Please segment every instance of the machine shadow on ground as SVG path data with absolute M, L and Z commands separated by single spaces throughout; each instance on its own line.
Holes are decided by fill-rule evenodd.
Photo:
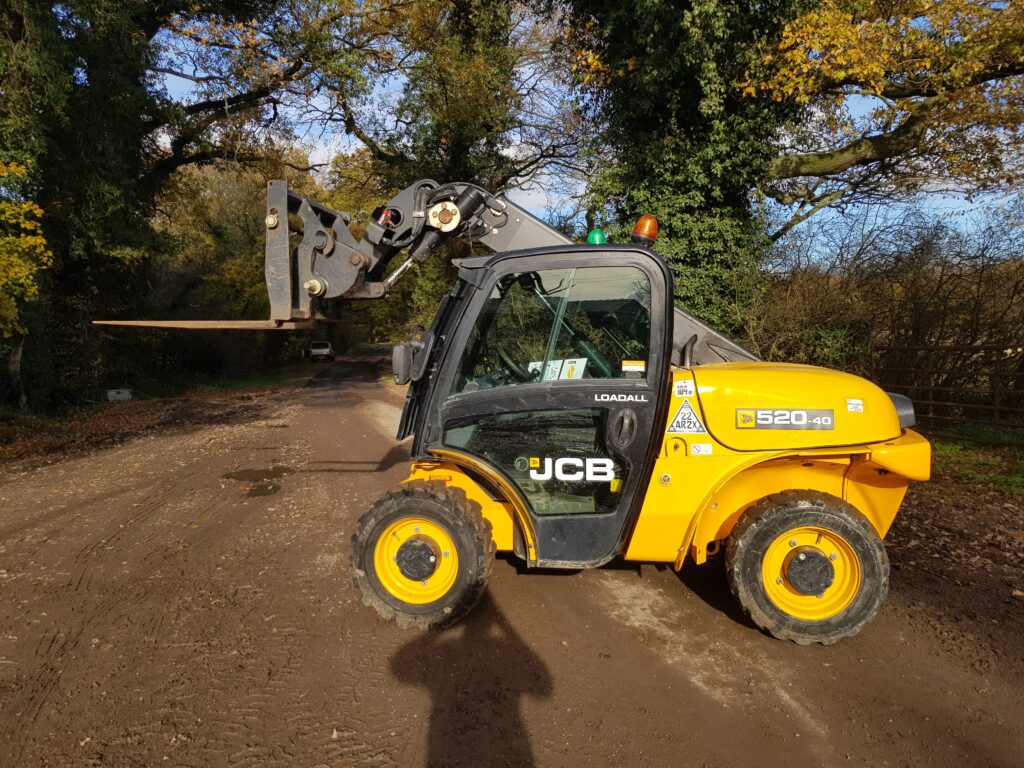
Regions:
M 740 607 L 730 590 L 727 582 L 723 558 L 719 556 L 709 558 L 706 563 L 699 565 L 688 559 L 677 573 L 678 578 L 686 588 L 710 607 L 745 627 L 757 628 Z
M 722 557 L 710 557 L 707 563 L 698 565 L 688 560 L 676 575 L 686 590 L 692 593 L 708 606 L 745 628 L 756 628 L 739 606 L 728 587 Z M 580 573 L 581 569 L 530 567 L 518 557 L 509 553 L 498 553 L 498 559 L 503 560 L 521 576 L 572 576 Z M 601 571 L 614 571 L 633 574 L 638 578 L 643 578 L 644 566 L 662 571 L 672 568 L 667 564 L 648 564 L 626 561 L 620 557 L 600 567 Z
M 362 473 L 383 472 L 396 466 L 409 464 L 411 460 L 407 445 L 401 444 L 393 447 L 378 460 L 354 461 L 311 460 L 307 467 L 298 471 L 302 473 Z
M 451 629 L 426 631 L 417 635 L 391 658 L 391 671 L 399 682 L 426 688 L 431 698 L 431 711 L 426 742 L 425 766 L 513 766 L 527 768 L 535 765 L 534 753 L 528 737 L 522 710 L 522 698 L 549 699 L 553 690 L 552 675 L 540 657 L 520 638 L 489 595 L 485 595 L 479 604 L 467 618 Z

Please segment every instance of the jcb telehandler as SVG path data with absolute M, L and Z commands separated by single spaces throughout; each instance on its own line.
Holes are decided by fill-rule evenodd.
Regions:
M 723 548 L 729 585 L 754 623 L 777 638 L 828 644 L 855 634 L 875 615 L 888 590 L 889 567 L 883 541 L 911 481 L 930 477 L 930 446 L 915 431 L 912 403 L 853 375 L 810 366 L 765 362 L 673 305 L 673 273 L 651 245 L 653 220 L 642 218 L 632 245 L 578 245 L 507 199 L 468 185 L 422 180 L 374 211 L 360 242 L 348 231 L 349 217 L 288 191 L 285 182 L 269 183 L 266 218 L 266 280 L 272 310 L 269 322 L 139 322 L 164 327 L 297 328 L 336 318 L 345 301 L 385 298 L 391 285 L 447 238 L 466 237 L 496 253 L 457 261 L 458 281 L 440 305 L 429 329 L 417 328 L 409 342 L 394 348 L 394 381 L 409 386 L 397 438 L 413 437 L 410 475 L 400 488 L 384 495 L 359 519 L 350 560 L 365 603 L 402 626 L 445 627 L 468 613 L 484 591 L 496 551 L 512 552 L 529 566 L 574 569 L 599 566 L 617 558 L 682 566 L 687 557 L 700 564 Z M 407 248 L 406 260 L 388 272 L 391 261 Z

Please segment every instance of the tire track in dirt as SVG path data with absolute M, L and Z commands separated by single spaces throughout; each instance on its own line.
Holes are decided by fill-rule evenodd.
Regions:
M 1005 659 L 988 658 L 987 676 L 961 667 L 925 608 L 910 612 L 893 600 L 862 636 L 829 649 L 800 649 L 768 639 L 728 612 L 717 578 L 625 566 L 575 574 L 521 573 L 510 559 L 497 562 L 489 598 L 463 623 L 444 634 L 399 631 L 362 608 L 347 566 L 349 533 L 372 500 L 404 478 L 405 449 L 391 440 L 401 400 L 395 388 L 378 386 L 372 364 L 357 374 L 342 365 L 323 370 L 315 386 L 259 409 L 257 419 L 150 437 L 11 479 L 0 498 L 23 500 L 24 510 L 0 509 L 0 585 L 0 713 L 0 765 L 245 766 L 420 766 L 441 755 L 445 765 L 626 766 L 684 764 L 719 766 L 853 763 L 903 766 L 1016 765 L 1024 707 Z M 289 468 L 269 496 L 248 497 L 249 484 L 223 477 L 232 473 L 256 474 L 275 465 Z
M 673 604 L 658 587 L 642 581 L 624 579 L 620 573 L 604 573 L 601 583 L 610 615 L 630 627 L 651 634 L 665 660 L 706 696 L 725 707 L 743 705 L 745 689 L 749 684 L 740 685 L 741 681 L 755 680 L 758 688 L 778 698 L 780 703 L 816 741 L 816 754 L 824 756 L 824 762 L 829 763 L 836 757 L 829 744 L 829 733 L 812 707 L 790 692 L 793 681 L 790 673 L 764 664 L 746 648 L 742 648 L 727 642 L 718 641 L 681 620 Z
M 23 705 L 13 719 L 5 719 L 6 740 L 16 765 L 20 765 L 37 722 L 60 683 L 66 663 L 81 653 L 80 643 L 86 627 L 93 633 L 118 637 L 121 659 L 137 657 L 164 625 L 163 605 L 153 605 L 149 615 L 139 615 L 147 600 L 146 582 L 204 535 L 198 521 L 226 506 L 230 494 L 207 494 L 200 505 L 178 503 L 181 499 L 200 498 L 191 477 L 176 475 L 165 481 L 158 478 L 86 498 L 82 505 L 66 504 L 23 525 L 8 526 L 8 534 L 21 537 L 4 541 L 4 555 L 12 562 L 26 563 L 35 586 L 33 600 L 47 605 L 60 595 L 81 595 L 60 618 L 61 628 L 37 627 L 41 637 L 31 657 L 9 663 L 17 669 L 17 679 L 28 683 L 19 690 Z M 115 572 L 120 561 L 131 562 L 132 579 L 125 585 Z M 47 566 L 33 569 L 33 558 L 46 544 Z M 189 525 L 181 526 L 181 507 L 190 510 Z M 79 474 L 88 474 L 90 459 L 84 459 Z M 63 573 L 66 578 L 58 583 L 53 576 Z M 35 619 L 36 625 L 47 623 L 46 619 Z M 93 584 L 98 573 L 103 583 Z M 66 545 L 78 541 L 74 550 Z M 94 637 L 93 645 L 104 643 Z M 60 701 L 50 705 L 60 709 Z

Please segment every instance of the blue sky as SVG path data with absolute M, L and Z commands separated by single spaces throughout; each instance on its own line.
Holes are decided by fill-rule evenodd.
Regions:
M 1010 199 L 1004 195 L 984 195 L 969 199 L 963 195 L 934 192 L 917 196 L 900 203 L 874 204 L 871 208 L 883 207 L 886 213 L 894 217 L 901 215 L 909 208 L 915 208 L 927 214 L 935 216 L 964 231 L 977 227 L 986 214 Z M 352 150 L 360 146 L 358 140 L 341 132 L 334 133 L 310 123 L 297 126 L 304 144 L 310 152 L 310 161 L 314 163 L 328 162 L 336 153 Z M 509 198 L 535 215 L 542 218 L 552 213 L 558 206 L 551 203 L 556 196 L 541 182 L 533 182 L 525 189 L 513 189 L 507 193 Z M 188 100 L 195 91 L 194 82 L 173 76 L 163 76 L 169 96 L 176 100 Z M 877 104 L 874 99 L 857 96 L 848 100 L 847 104 L 854 118 L 866 118 Z M 840 211 L 827 209 L 816 215 L 820 219 L 841 221 L 845 215 Z M 855 206 L 851 213 L 856 216 L 866 206 Z

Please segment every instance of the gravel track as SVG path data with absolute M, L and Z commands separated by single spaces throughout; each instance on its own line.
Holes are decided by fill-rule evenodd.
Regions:
M 321 371 L 307 385 L 176 406 L 180 418 L 149 419 L 147 429 L 60 458 L 50 445 L 45 463 L 21 455 L 0 470 L 0 766 L 629 766 L 863 765 L 880 766 L 1019 766 L 1024 760 L 1024 600 L 1012 595 L 1021 575 L 1019 512 L 1010 498 L 968 490 L 947 478 L 915 491 L 892 534 L 892 596 L 862 635 L 832 647 L 799 647 L 762 636 L 732 605 L 720 563 L 682 571 L 621 564 L 582 573 L 526 572 L 512 560 L 498 559 L 489 593 L 468 620 L 445 632 L 402 631 L 360 604 L 346 561 L 356 519 L 376 497 L 405 478 L 407 447 L 392 440 L 403 394 L 380 379 L 377 360 L 347 359 Z

